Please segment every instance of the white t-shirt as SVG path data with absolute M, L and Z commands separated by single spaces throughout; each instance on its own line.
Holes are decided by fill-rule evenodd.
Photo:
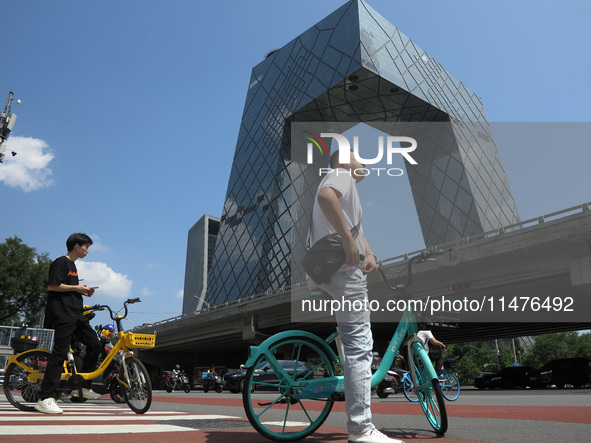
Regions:
M 318 194 L 321 189 L 325 187 L 330 187 L 340 192 L 340 202 L 348 228 L 351 229 L 361 222 L 362 214 L 362 210 L 360 201 L 356 186 L 356 181 L 347 170 L 339 168 L 327 174 L 321 182 L 317 191 L 313 208 L 313 215 L 311 229 L 309 236 L 309 245 L 312 246 L 315 242 L 329 234 L 336 233 L 336 230 L 325 217 L 318 203 Z M 365 255 L 365 245 L 363 229 L 360 223 L 356 242 L 360 254 Z M 354 268 L 353 266 L 343 265 L 339 271 L 342 271 Z
M 417 336 L 421 341 L 422 342 L 426 352 L 428 353 L 429 351 L 429 342 L 431 338 L 434 338 L 434 336 L 430 330 L 421 330 L 417 332 Z

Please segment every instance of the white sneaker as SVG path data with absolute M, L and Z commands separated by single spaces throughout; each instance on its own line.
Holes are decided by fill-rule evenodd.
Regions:
M 390 438 L 384 434 L 374 428 L 362 434 L 357 434 L 349 433 L 349 443 L 357 442 L 366 443 L 404 443 L 403 441 L 395 439 Z
M 83 388 L 82 390 L 83 398 L 91 400 L 96 400 L 102 398 L 101 394 L 99 394 L 95 392 L 88 388 Z M 74 390 L 72 393 L 72 397 L 78 397 L 78 390 Z
M 34 407 L 38 411 L 48 414 L 62 414 L 63 410 L 58 406 L 54 398 L 51 397 L 46 399 L 38 401 Z

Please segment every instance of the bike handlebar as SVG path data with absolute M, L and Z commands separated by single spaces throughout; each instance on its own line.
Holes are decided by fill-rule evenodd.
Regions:
M 415 262 L 420 263 L 424 262 L 428 260 L 432 257 L 438 255 L 443 254 L 444 251 L 441 249 L 432 250 L 424 251 L 417 255 L 409 259 L 407 267 L 408 279 L 405 284 L 397 284 L 393 286 L 389 283 L 387 278 L 382 268 L 379 267 L 377 268 L 381 275 L 385 283 L 388 287 L 394 291 L 402 291 L 411 285 L 412 281 L 412 266 Z
M 113 321 L 117 321 L 117 317 L 110 306 L 106 305 L 100 305 L 98 304 L 84 308 L 82 309 L 85 311 L 89 310 L 96 311 L 101 311 L 107 309 L 109 312 L 110 316 Z M 125 308 L 125 312 L 123 316 L 120 316 L 119 320 L 120 319 L 126 318 L 128 313 L 127 305 L 137 303 L 142 301 L 139 297 L 138 298 L 128 299 L 123 303 L 123 307 Z

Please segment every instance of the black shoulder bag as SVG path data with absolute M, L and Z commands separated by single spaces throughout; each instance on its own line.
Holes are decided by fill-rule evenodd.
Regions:
M 346 255 L 343 248 L 343 242 L 341 236 L 337 233 L 327 235 L 316 242 L 313 246 L 308 248 L 305 256 L 302 261 L 302 265 L 307 275 L 317 284 L 329 284 L 332 277 L 346 261 Z M 350 230 L 355 240 L 358 237 L 361 220 L 357 225 Z M 312 222 L 309 229 L 312 230 Z

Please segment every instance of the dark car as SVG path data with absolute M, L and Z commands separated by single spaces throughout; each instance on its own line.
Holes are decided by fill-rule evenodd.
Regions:
M 496 373 L 487 373 L 481 374 L 474 379 L 474 386 L 479 389 L 509 389 L 520 388 L 524 389 L 527 387 L 529 379 L 529 372 L 533 370 L 533 368 L 529 366 L 514 366 L 510 367 L 507 367 Z
M 257 365 L 255 369 L 254 378 L 257 383 L 253 389 L 274 389 L 274 387 L 265 384 L 276 384 L 280 381 L 268 362 L 264 361 Z M 224 387 L 233 393 L 238 393 L 243 391 L 244 387 L 245 377 L 247 369 L 242 369 L 226 373 L 223 378 Z M 305 376 L 312 370 L 305 362 L 297 361 L 296 377 L 299 378 Z M 294 372 L 295 362 L 291 360 L 278 360 L 278 362 L 288 374 L 292 375 Z
M 587 358 L 566 358 L 551 361 L 542 366 L 541 368 L 530 372 L 529 377 L 529 386 L 536 388 L 550 387 L 553 385 L 559 388 L 563 388 L 567 385 L 577 388 L 591 384 L 591 359 Z
M 496 374 L 492 372 L 480 372 L 475 375 L 474 382 L 474 386 L 479 389 L 485 389 L 490 388 L 492 377 Z

